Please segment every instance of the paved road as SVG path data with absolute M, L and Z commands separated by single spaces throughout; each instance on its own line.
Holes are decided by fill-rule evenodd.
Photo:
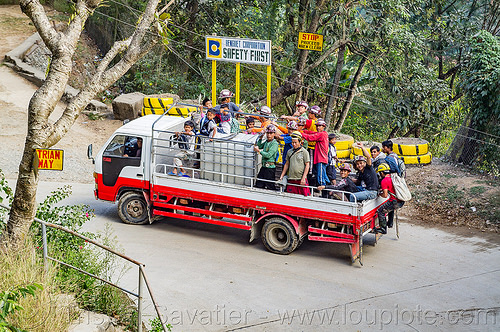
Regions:
M 102 230 L 107 223 L 111 225 L 126 254 L 146 264 L 146 270 L 163 313 L 175 331 L 355 331 L 500 331 L 500 254 L 498 246 L 476 237 L 466 238 L 450 234 L 440 230 L 401 223 L 401 239 L 397 240 L 392 232 L 382 238 L 376 246 L 366 245 L 364 252 L 364 266 L 350 265 L 347 246 L 306 242 L 293 254 L 286 256 L 275 255 L 266 251 L 260 242 L 249 244 L 247 232 L 179 220 L 169 219 L 146 226 L 132 226 L 121 223 L 116 212 L 116 205 L 94 201 L 91 184 L 74 184 L 74 194 L 69 202 L 90 204 L 95 210 L 97 216 L 85 229 L 94 231 Z M 137 271 L 132 269 L 122 280 L 122 284 L 136 289 Z M 41 183 L 39 192 L 40 196 L 57 187 L 56 183 Z M 152 313 L 153 307 L 147 302 L 147 312 Z M 370 242 L 372 237 L 366 236 L 366 242 Z

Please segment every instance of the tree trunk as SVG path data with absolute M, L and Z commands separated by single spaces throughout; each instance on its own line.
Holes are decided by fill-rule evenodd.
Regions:
M 53 125 L 49 121 L 49 117 L 54 110 L 63 93 L 72 70 L 72 58 L 85 23 L 88 17 L 100 4 L 100 0 L 80 0 L 76 2 L 75 14 L 64 31 L 58 32 L 53 28 L 48 19 L 44 9 L 38 0 L 21 0 L 20 5 L 22 10 L 32 21 L 44 42 L 53 55 L 47 78 L 31 99 L 28 108 L 28 133 L 26 138 L 23 156 L 20 165 L 15 194 L 6 230 L 0 239 L 0 246 L 15 248 L 22 245 L 36 213 L 36 194 L 38 182 L 36 167 L 33 163 L 36 149 L 49 148 L 55 144 L 67 133 L 80 113 L 97 94 L 107 88 L 128 71 L 133 64 L 153 47 L 159 39 L 159 33 L 165 33 L 161 28 L 162 24 L 153 24 L 157 4 L 161 0 L 149 0 L 142 16 L 137 24 L 136 29 L 128 39 L 116 42 L 102 60 L 90 82 L 69 102 L 60 118 Z M 118 55 L 122 57 L 108 68 Z M 151 33 L 152 26 L 155 30 L 156 34 Z
M 343 124 L 348 113 L 353 100 L 356 93 L 357 85 L 361 77 L 362 72 L 367 60 L 367 57 L 362 57 L 357 70 L 353 79 L 350 86 L 347 98 L 345 102 L 338 121 L 335 126 L 334 130 L 338 132 L 342 129 Z
M 330 94 L 328 103 L 325 114 L 325 120 L 327 124 L 327 128 L 329 128 L 330 124 L 332 118 L 333 108 L 337 99 L 338 88 L 341 75 L 344 62 L 344 60 L 346 45 L 344 44 L 339 47 L 337 58 L 336 68 L 332 85 L 331 93 Z

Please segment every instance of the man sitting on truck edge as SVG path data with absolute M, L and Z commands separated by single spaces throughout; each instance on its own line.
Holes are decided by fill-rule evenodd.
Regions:
M 358 187 L 358 192 L 353 193 L 350 197 L 350 202 L 360 202 L 364 200 L 376 198 L 379 185 L 376 173 L 372 166 L 371 158 L 367 150 L 362 143 L 359 142 L 352 145 L 362 149 L 364 156 L 358 156 L 355 162 L 358 178 L 355 182 Z
M 377 213 L 379 222 L 379 227 L 374 230 L 378 233 L 387 234 L 387 227 L 392 228 L 393 224 L 394 212 L 397 209 L 401 208 L 405 202 L 397 199 L 396 194 L 390 173 L 390 166 L 386 163 L 381 163 L 377 169 L 377 171 L 382 178 L 381 185 L 382 192 L 378 195 L 386 199 L 389 195 L 389 200 L 383 204 L 377 209 Z M 389 214 L 389 222 L 387 222 L 386 218 L 386 214 Z
M 332 185 L 320 186 L 318 188 L 320 191 L 324 189 L 342 191 L 350 192 L 353 193 L 358 191 L 357 186 L 349 176 L 351 171 L 350 166 L 346 163 L 341 163 L 339 166 L 339 171 L 341 176 L 341 180 L 336 185 Z M 342 199 L 342 194 L 331 190 L 328 194 L 334 198 Z M 344 200 L 349 200 L 350 195 L 344 196 Z
M 266 188 L 272 190 L 276 190 L 275 183 L 275 174 L 276 166 L 275 162 L 277 157 L 279 144 L 275 139 L 276 127 L 270 123 L 265 129 L 266 140 L 258 138 L 255 146 L 254 147 L 254 151 L 262 155 L 262 166 L 257 176 L 257 179 L 268 180 L 266 181 L 257 180 L 254 187 L 261 188 Z
M 295 131 L 290 134 L 292 142 L 292 149 L 289 149 L 286 155 L 286 161 L 280 177 L 280 182 L 286 174 L 288 176 L 287 183 L 286 192 L 305 195 L 306 196 L 310 196 L 310 191 L 308 187 L 299 187 L 302 186 L 308 186 L 307 176 L 310 165 L 310 161 L 309 154 L 306 149 L 302 145 L 302 137 L 301 132 Z

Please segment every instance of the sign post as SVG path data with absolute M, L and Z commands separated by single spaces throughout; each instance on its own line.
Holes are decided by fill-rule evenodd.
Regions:
M 239 104 L 240 94 L 240 63 L 244 63 L 262 65 L 268 66 L 267 71 L 267 105 L 270 106 L 271 64 L 271 40 L 261 40 L 211 36 L 206 36 L 206 60 L 212 60 L 212 99 L 215 99 L 216 83 L 216 68 L 215 61 L 221 61 L 232 62 L 236 63 L 236 104 Z

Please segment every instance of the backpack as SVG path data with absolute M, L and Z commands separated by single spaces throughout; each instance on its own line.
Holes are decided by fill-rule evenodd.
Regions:
M 399 200 L 402 201 L 406 201 L 404 202 L 411 200 L 412 196 L 404 178 L 395 173 L 391 173 L 391 179 L 396 193 L 395 197 Z
M 406 176 L 406 166 L 404 162 L 397 154 L 393 152 L 394 153 L 389 154 L 386 158 L 388 157 L 392 157 L 394 158 L 399 169 L 399 172 L 397 173 L 401 178 L 405 178 Z

